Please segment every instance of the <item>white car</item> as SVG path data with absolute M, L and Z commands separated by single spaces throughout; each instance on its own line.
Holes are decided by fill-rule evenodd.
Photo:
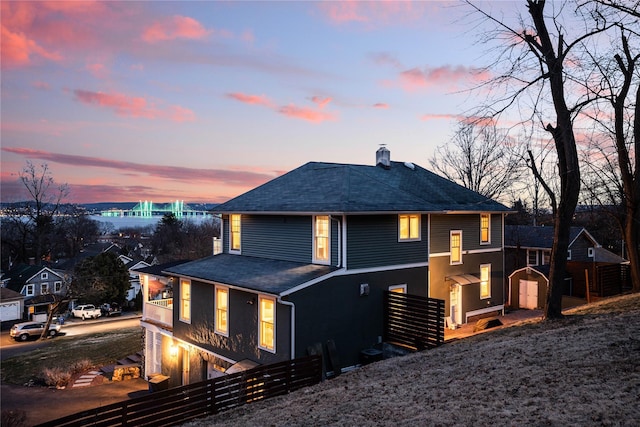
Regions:
M 72 310 L 72 316 L 77 318 L 81 318 L 83 320 L 91 318 L 95 319 L 101 316 L 101 309 L 97 308 L 92 304 L 88 304 L 86 305 L 80 305 Z

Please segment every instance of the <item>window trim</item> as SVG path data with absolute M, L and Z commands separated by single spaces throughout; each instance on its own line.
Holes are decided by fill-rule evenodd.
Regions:
M 25 296 L 34 296 L 35 294 L 35 285 L 33 284 L 27 284 L 25 287 Z
M 567 254 L 567 260 L 571 260 L 572 258 L 572 250 L 570 249 L 568 249 Z
M 40 294 L 43 295 L 48 294 L 49 292 L 49 283 L 47 282 L 44 282 L 40 283 Z
M 398 284 L 396 285 L 392 285 L 388 287 L 388 291 L 391 292 L 396 292 L 404 294 L 407 294 L 407 284 Z
M 593 247 L 589 247 L 588 250 L 587 255 L 588 253 L 588 257 L 593 258 L 595 253 L 595 252 Z
M 541 265 L 549 265 L 551 260 L 551 251 L 547 250 L 543 250 L 542 253 Z
M 463 264 L 463 237 L 462 230 L 450 230 L 450 265 L 459 265 Z M 453 235 L 459 235 L 459 260 L 455 261 L 453 259 Z
M 331 223 L 329 215 L 314 215 L 312 223 L 312 239 L 313 243 L 312 254 L 312 263 L 319 264 L 330 265 L 331 261 Z M 318 236 L 317 231 L 318 218 L 326 218 L 327 224 L 327 234 L 326 238 L 327 250 L 327 259 L 322 259 L 317 257 L 318 239 L 320 237 L 324 238 L 324 236 Z
M 258 300 L 258 348 L 265 351 L 276 354 L 276 327 L 277 323 L 276 314 L 276 298 L 264 295 L 259 295 Z M 273 305 L 273 317 L 272 328 L 273 330 L 272 347 L 263 344 L 263 323 L 267 324 L 270 323 L 263 320 L 262 311 L 262 301 L 271 301 Z
M 527 249 L 527 253 L 526 254 L 527 258 L 526 263 L 527 261 L 527 266 L 538 266 L 539 264 L 539 255 L 538 250 Z M 531 263 L 530 260 L 531 260 L 530 255 L 531 253 L 535 253 L 535 263 Z
M 492 285 L 491 274 L 491 266 L 490 262 L 485 264 L 480 264 L 480 290 L 479 295 L 481 300 L 490 299 L 492 294 L 491 289 Z M 483 268 L 487 268 L 488 275 L 486 283 L 487 294 L 483 297 L 482 291 L 483 287 L 482 272 Z
M 180 297 L 179 320 L 190 325 L 191 321 L 191 312 L 192 290 L 192 284 L 190 280 L 181 278 L 180 281 Z M 185 286 L 189 288 L 189 298 L 185 300 L 184 296 Z M 188 313 L 187 313 L 184 305 L 185 301 L 188 301 Z
M 214 330 L 216 334 L 221 335 L 227 337 L 229 336 L 229 288 L 225 286 L 216 285 L 214 292 L 214 311 L 215 315 L 214 326 Z M 226 306 L 224 310 L 221 310 L 218 305 L 218 292 L 222 292 L 226 292 Z M 226 319 L 226 329 L 221 329 L 220 327 L 219 314 L 224 311 Z
M 62 281 L 55 281 L 54 284 L 54 292 L 57 293 L 61 292 L 62 290 Z
M 481 213 L 480 216 L 480 245 L 490 245 L 491 243 L 491 214 L 489 213 Z M 486 240 L 483 240 L 483 218 L 486 217 L 487 219 L 487 224 L 486 228 L 487 238 Z
M 40 276 L 40 280 L 48 280 L 48 272 L 42 272 Z
M 242 244 L 242 214 L 229 214 L 229 253 L 241 254 Z M 233 231 L 234 229 L 234 218 L 237 217 L 237 231 Z M 233 248 L 236 242 L 238 243 L 237 248 Z M 234 235 L 236 235 L 236 239 L 234 239 Z
M 416 214 L 404 213 L 402 214 L 398 214 L 398 242 L 406 242 L 421 241 L 421 223 L 422 221 L 421 214 Z M 408 236 L 405 238 L 403 238 L 401 233 L 402 227 L 402 220 L 403 216 L 407 218 Z M 411 218 L 416 216 L 417 222 L 417 237 L 411 237 L 411 230 L 412 232 L 411 223 Z

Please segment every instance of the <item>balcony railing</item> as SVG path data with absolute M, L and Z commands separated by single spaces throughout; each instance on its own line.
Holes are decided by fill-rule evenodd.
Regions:
M 166 325 L 172 327 L 173 321 L 173 298 L 168 298 L 170 299 L 152 300 L 148 301 L 145 305 L 143 313 L 143 320 L 152 320 Z

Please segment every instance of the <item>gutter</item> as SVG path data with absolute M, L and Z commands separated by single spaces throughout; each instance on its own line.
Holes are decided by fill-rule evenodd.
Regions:
M 281 296 L 277 296 L 277 302 L 284 305 L 291 307 L 291 317 L 290 321 L 291 325 L 291 360 L 295 359 L 295 303 L 288 301 L 284 301 Z

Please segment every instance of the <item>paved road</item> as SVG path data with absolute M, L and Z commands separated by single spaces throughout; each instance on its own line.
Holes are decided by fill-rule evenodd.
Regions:
M 133 312 L 129 313 L 125 313 L 121 316 L 106 318 L 101 318 L 90 320 L 71 319 L 66 321 L 61 330 L 60 336 L 78 336 L 80 335 L 132 327 L 140 325 L 140 314 Z M 3 331 L 0 334 L 0 361 L 4 360 L 29 351 L 49 345 L 51 341 L 60 337 L 55 337 L 44 341 L 32 340 L 25 342 L 17 342 L 9 336 L 9 331 Z

